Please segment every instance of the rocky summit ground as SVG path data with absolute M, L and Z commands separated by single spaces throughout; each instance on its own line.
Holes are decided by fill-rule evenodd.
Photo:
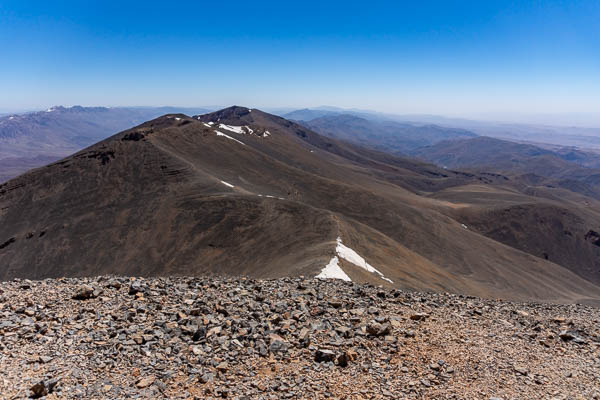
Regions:
M 0 399 L 15 399 L 32 397 L 61 398 L 176 398 L 293 399 L 316 398 L 358 399 L 368 398 L 429 399 L 600 399 L 600 310 L 588 306 L 510 303 L 448 294 L 423 294 L 359 285 L 350 282 L 297 279 L 270 280 L 199 278 L 136 278 L 99 277 L 86 279 L 64 279 L 39 281 L 17 280 L 0 284 Z

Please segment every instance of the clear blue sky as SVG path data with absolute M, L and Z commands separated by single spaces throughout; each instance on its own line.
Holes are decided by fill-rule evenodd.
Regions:
M 596 112 L 600 109 L 600 1 L 375 1 L 188 1 L 0 1 L 0 109 L 41 108 L 53 105 L 168 105 L 191 106 L 240 104 L 256 107 L 295 107 L 333 105 L 402 113 L 432 113 L 448 115 Z

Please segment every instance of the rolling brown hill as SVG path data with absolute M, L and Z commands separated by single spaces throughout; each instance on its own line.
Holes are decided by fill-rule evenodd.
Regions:
M 387 286 L 517 299 L 594 303 L 600 301 L 599 273 L 592 273 L 571 260 L 544 256 L 495 241 L 482 224 L 472 230 L 465 221 L 476 223 L 478 216 L 499 206 L 542 203 L 555 208 L 567 208 L 588 197 L 560 200 L 558 189 L 548 188 L 543 198 L 526 193 L 532 186 L 517 185 L 504 175 L 454 172 L 413 160 L 405 159 L 324 137 L 293 122 L 253 109 L 234 107 L 192 118 L 181 114 L 166 115 L 120 133 L 60 161 L 19 176 L 0 187 L 0 278 L 24 277 L 33 278 L 111 274 L 136 275 L 246 275 L 261 277 L 344 275 L 347 279 Z M 600 225 L 600 217 L 581 206 L 581 219 L 564 220 L 575 235 Z M 591 261 L 597 244 L 589 237 L 577 245 L 584 246 Z M 561 242 L 550 232 L 546 238 L 560 248 Z
M 39 167 L 62 158 L 93 144 L 110 136 L 114 133 L 167 113 L 180 112 L 204 112 L 208 110 L 167 107 L 88 107 L 76 106 L 70 107 L 56 106 L 42 111 L 0 116 L 0 184 L 30 169 Z
M 600 162 L 600 155 L 589 152 L 577 151 L 570 148 L 556 148 L 552 150 L 529 144 L 517 143 L 486 137 L 478 137 L 473 139 L 446 141 L 416 150 L 413 155 L 449 168 L 466 168 L 478 170 L 492 170 L 513 176 L 526 175 L 536 175 L 547 179 L 546 185 L 555 184 L 573 190 L 566 185 L 575 181 L 585 185 L 589 190 L 588 194 L 598 194 L 597 188 L 591 188 L 600 184 L 600 169 L 595 168 Z
M 467 169 L 473 173 L 486 173 L 483 171 L 495 171 L 507 176 L 512 187 L 511 202 L 500 201 L 504 197 L 496 191 L 490 192 L 488 188 L 474 188 L 468 191 L 466 187 L 436 193 L 436 198 L 450 198 L 457 202 L 460 197 L 474 203 L 480 198 L 480 206 L 461 210 L 456 217 L 465 221 L 471 228 L 496 240 L 527 252 L 556 262 L 578 272 L 582 276 L 597 283 L 600 270 L 600 247 L 593 240 L 598 224 L 598 200 L 600 196 L 600 170 L 584 167 L 580 164 L 595 165 L 599 158 L 594 159 L 593 153 L 564 148 L 547 149 L 529 144 L 516 143 L 487 137 L 445 142 L 420 149 L 416 154 L 421 157 L 445 166 Z

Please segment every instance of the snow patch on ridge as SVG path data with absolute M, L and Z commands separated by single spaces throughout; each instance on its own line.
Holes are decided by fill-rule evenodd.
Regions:
M 253 135 L 264 138 L 272 135 L 268 130 L 264 130 L 261 134 L 260 132 L 255 132 L 251 127 L 247 125 L 241 126 L 237 126 L 220 123 L 218 127 L 221 129 L 225 130 L 239 134 L 245 134 Z
M 334 256 L 327 265 L 315 278 L 324 279 L 340 279 L 346 281 L 351 281 L 351 278 L 343 271 L 339 265 L 339 260 L 337 256 Z
M 352 249 L 344 245 L 343 245 L 341 237 L 338 237 L 336 251 L 339 256 L 344 259 L 372 273 L 379 275 L 381 279 L 385 280 L 391 283 L 394 283 L 390 279 L 386 278 L 382 273 L 366 262 L 366 260 Z
M 336 253 L 337 255 L 331 259 L 329 263 L 316 278 L 327 278 L 344 279 L 338 277 L 326 276 L 331 274 L 331 271 L 336 271 L 336 270 L 332 263 L 341 271 L 338 262 L 339 261 L 338 256 L 343 259 L 371 273 L 377 274 L 382 279 L 393 284 L 393 281 L 386 277 L 374 267 L 367 263 L 365 259 L 352 249 L 343 244 L 340 236 L 337 239 Z M 346 279 L 350 281 L 350 278 Z M 346 277 L 348 276 L 344 273 Z
M 225 185 L 229 187 L 234 188 L 234 185 L 231 184 L 221 180 L 220 182 Z
M 237 142 L 243 145 L 245 145 L 246 144 L 230 136 L 219 131 L 215 131 L 217 135 L 218 136 L 222 136 L 229 139 Z
M 244 126 L 237 126 L 222 124 L 223 123 L 219 124 L 219 128 L 223 129 L 239 134 L 243 134 L 247 133 L 244 131 Z

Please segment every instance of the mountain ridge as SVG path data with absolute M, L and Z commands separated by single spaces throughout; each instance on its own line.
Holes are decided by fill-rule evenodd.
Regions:
M 50 161 L 57 160 L 93 144 L 115 133 L 177 109 L 173 107 L 150 108 L 146 107 L 89 107 L 75 106 L 71 107 L 55 106 L 43 111 L 38 111 L 21 114 L 11 114 L 0 118 L 0 165 L 5 166 L 0 171 L 0 182 L 16 176 L 31 168 L 41 166 Z M 188 109 L 193 112 L 200 109 Z
M 495 191 L 505 178 L 455 172 L 359 147 L 319 135 L 291 121 L 246 107 L 232 107 L 213 113 L 191 117 L 181 114 L 165 115 L 115 135 L 58 162 L 23 175 L 0 186 L 0 241 L 8 244 L 0 250 L 0 261 L 6 266 L 0 278 L 21 277 L 85 276 L 111 272 L 131 275 L 240 274 L 259 277 L 316 276 L 335 258 L 338 239 L 393 283 L 364 267 L 339 257 L 339 267 L 354 280 L 388 286 L 520 299 L 543 299 L 547 301 L 594 302 L 600 298 L 600 288 L 565 267 L 505 245 L 462 226 L 455 213 L 457 205 L 423 190 L 428 186 L 443 195 L 444 190 L 478 184 L 488 185 Z

